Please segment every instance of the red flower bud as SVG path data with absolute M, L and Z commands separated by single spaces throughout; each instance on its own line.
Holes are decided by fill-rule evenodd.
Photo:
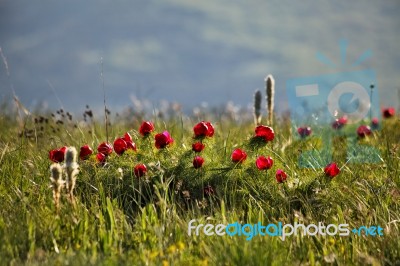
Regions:
M 139 178 L 145 175 L 147 171 L 147 169 L 146 165 L 142 164 L 137 164 L 134 169 L 134 172 L 135 176 Z
M 358 136 L 361 138 L 363 138 L 371 134 L 372 132 L 369 126 L 363 125 L 362 125 L 358 127 L 357 132 Z
M 299 127 L 297 130 L 299 135 L 303 138 L 304 138 L 311 135 L 312 131 L 310 127 Z
M 204 162 L 204 159 L 202 157 L 198 156 L 196 156 L 193 160 L 193 167 L 196 169 L 201 168 Z
M 192 150 L 195 152 L 201 152 L 205 147 L 205 145 L 204 144 L 200 142 L 195 142 L 197 143 L 193 143 L 192 146 Z
M 196 138 L 205 137 L 212 137 L 214 134 L 214 129 L 213 125 L 209 122 L 202 121 L 194 126 L 193 129 L 194 133 Z
M 255 136 L 257 137 L 264 138 L 264 139 L 266 142 L 271 141 L 274 139 L 274 130 L 270 127 L 262 125 L 258 126 L 257 126 L 255 130 Z
M 238 163 L 242 163 L 246 160 L 247 156 L 246 152 L 240 149 L 235 149 L 232 153 L 231 158 L 233 162 Z
M 382 113 L 384 118 L 390 118 L 394 116 L 395 114 L 395 108 L 391 107 L 383 109 Z
M 126 132 L 123 138 L 127 145 L 127 149 L 131 149 L 135 151 L 138 149 L 136 149 L 136 145 L 133 141 L 131 135 L 127 132 Z
M 325 175 L 330 177 L 332 178 L 339 174 L 340 172 L 340 170 L 335 162 L 333 162 L 329 164 L 324 168 L 324 171 Z
M 56 163 L 60 163 L 64 161 L 64 159 L 67 147 L 65 145 L 64 147 L 57 149 L 56 149 L 49 151 L 49 159 L 54 162 Z
M 276 179 L 278 183 L 282 183 L 286 181 L 287 177 L 287 175 L 283 170 L 279 169 L 276 172 Z
M 102 165 L 104 165 L 104 164 L 106 161 L 107 156 L 105 154 L 101 153 L 97 153 L 96 158 L 97 162 Z
M 335 122 L 333 122 L 332 127 L 335 129 L 340 129 L 345 125 L 346 125 L 348 121 L 347 116 L 342 116 L 344 117 L 341 117 L 335 120 Z
M 89 158 L 89 157 L 93 152 L 93 151 L 90 147 L 89 145 L 85 145 L 80 148 L 80 152 L 79 156 L 81 160 L 85 160 Z
M 148 135 L 152 132 L 154 131 L 154 127 L 153 123 L 149 121 L 146 121 L 142 123 L 139 129 L 139 133 L 143 136 L 147 136 Z
M 155 145 L 157 149 L 165 148 L 168 145 L 172 143 L 173 143 L 174 140 L 173 140 L 168 131 L 164 131 L 163 133 L 156 134 L 155 137 Z
M 115 140 L 113 144 L 114 148 L 114 150 L 118 155 L 122 155 L 127 149 L 128 148 L 127 144 L 123 138 L 119 138 Z
M 259 170 L 261 170 L 270 169 L 273 165 L 273 159 L 270 157 L 259 156 L 256 161 L 256 165 Z
M 113 149 L 111 145 L 111 144 L 104 142 L 100 144 L 97 149 L 99 153 L 101 153 L 105 155 L 110 155 L 112 153 Z

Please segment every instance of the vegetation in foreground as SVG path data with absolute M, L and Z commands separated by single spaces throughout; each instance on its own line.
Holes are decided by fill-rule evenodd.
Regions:
M 0 252 L 1 264 L 56 265 L 114 265 L 118 264 L 195 265 L 400 265 L 400 142 L 399 120 L 396 116 L 381 122 L 381 129 L 358 141 L 379 148 L 381 155 L 379 164 L 352 164 L 346 158 L 346 140 L 339 134 L 333 138 L 334 160 L 342 171 L 333 178 L 327 177 L 320 165 L 305 169 L 297 166 L 299 152 L 319 146 L 318 139 L 311 136 L 301 140 L 293 138 L 288 120 L 281 118 L 274 122 L 275 139 L 267 143 L 254 141 L 254 124 L 247 122 L 218 117 L 194 119 L 178 115 L 163 120 L 153 116 L 155 131 L 148 137 L 142 137 L 138 131 L 141 118 L 114 119 L 108 128 L 107 137 L 102 121 L 91 120 L 89 114 L 86 121 L 77 122 L 71 116 L 59 111 L 53 115 L 28 116 L 21 120 L 5 114 L 0 116 Z M 245 236 L 187 236 L 188 223 L 192 218 L 204 223 L 279 223 L 317 223 L 334 224 L 346 223 L 353 227 L 378 225 L 384 228 L 384 236 L 291 236 L 283 241 L 278 237 L 255 237 L 248 242 Z M 86 144 L 95 149 L 102 142 L 107 140 L 111 143 L 126 132 L 130 132 L 137 151 L 127 150 L 122 155 L 110 154 L 104 164 L 99 163 L 95 155 L 80 161 L 73 202 L 67 192 L 62 192 L 58 214 L 53 199 L 50 177 L 49 151 L 64 146 L 73 146 L 78 149 Z M 204 161 L 197 169 L 193 166 L 193 126 L 203 119 L 213 122 L 216 134 L 203 140 L 205 147 L 200 153 Z M 158 149 L 154 146 L 154 134 L 167 130 L 175 141 L 166 148 Z M 258 156 L 270 156 L 274 161 L 271 169 L 260 171 L 254 162 Z M 237 147 L 247 152 L 247 159 L 241 163 L 232 163 L 231 154 Z M 133 168 L 139 164 L 146 164 L 147 174 L 138 178 Z M 274 173 L 281 168 L 288 176 L 286 182 L 278 183 Z M 356 131 L 351 127 L 342 130 Z

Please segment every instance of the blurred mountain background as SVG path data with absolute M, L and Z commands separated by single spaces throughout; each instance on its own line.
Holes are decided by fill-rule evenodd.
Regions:
M 103 71 L 107 100 L 111 109 L 119 109 L 133 104 L 131 99 L 148 100 L 156 106 L 162 100 L 181 103 L 186 111 L 205 102 L 213 106 L 223 104 L 229 101 L 245 106 L 252 102 L 254 89 L 258 88 L 264 90 L 264 77 L 271 72 L 276 80 L 277 109 L 282 111 L 288 108 L 285 92 L 285 81 L 291 78 L 371 68 L 375 70 L 382 105 L 398 105 L 398 90 L 400 86 L 400 34 L 400 2 L 396 0 L 374 1 L 325 1 L 251 0 L 247 1 L 213 0 L 192 1 L 188 0 L 118 0 L 114 1 L 98 0 L 41 1 L 19 0 L 0 0 L 0 46 L 7 59 L 10 75 L 9 80 L 4 63 L 0 64 L 0 96 L 2 101 L 11 101 L 10 81 L 23 104 L 31 108 L 40 104 L 53 108 L 60 107 L 52 87 L 67 110 L 84 110 L 86 103 L 95 108 L 102 106 L 103 98 L 101 73 L 103 57 Z M 348 41 L 347 64 L 341 65 L 339 42 L 342 38 Z M 363 52 L 369 49 L 373 52 L 373 56 L 357 67 L 350 67 Z M 316 60 L 316 52 L 321 52 L 338 65 L 335 69 Z

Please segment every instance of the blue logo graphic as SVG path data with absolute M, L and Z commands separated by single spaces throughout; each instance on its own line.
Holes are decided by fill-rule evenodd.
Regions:
M 312 128 L 314 138 L 318 140 L 314 149 L 301 152 L 299 159 L 299 167 L 323 167 L 332 161 L 333 146 L 332 142 L 335 136 L 344 136 L 347 141 L 346 147 L 338 147 L 347 149 L 347 160 L 351 163 L 377 163 L 380 157 L 378 150 L 371 146 L 360 143 L 357 138 L 356 130 L 358 126 L 364 124 L 368 125 L 372 117 L 380 117 L 379 101 L 375 73 L 372 69 L 342 71 L 338 73 L 290 79 L 286 82 L 286 87 L 291 114 L 292 128 L 297 139 L 302 139 L 297 133 L 297 128 L 306 126 Z M 346 117 L 349 130 L 342 129 L 338 130 L 332 130 L 332 122 L 341 117 Z M 340 44 L 341 58 L 341 68 L 348 68 L 346 61 L 347 49 L 347 42 L 343 40 Z M 361 55 L 349 68 L 356 68 L 373 54 L 369 49 Z M 338 68 L 336 64 L 321 53 L 317 53 L 316 58 L 329 67 Z

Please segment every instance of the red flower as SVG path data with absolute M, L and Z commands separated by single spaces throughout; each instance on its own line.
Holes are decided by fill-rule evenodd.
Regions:
M 149 121 L 146 121 L 142 123 L 139 129 L 139 133 L 143 136 L 145 136 L 149 135 L 153 130 L 154 132 L 154 127 L 153 123 Z
M 333 162 L 329 164 L 324 168 L 325 175 L 330 177 L 332 178 L 339 174 L 340 172 L 340 170 L 335 162 Z
M 213 125 L 209 122 L 202 121 L 194 126 L 193 129 L 194 133 L 196 138 L 208 136 L 206 137 L 212 137 L 214 134 L 214 129 Z
M 98 154 L 97 152 L 96 159 L 98 163 L 103 165 L 106 161 L 107 156 L 104 154 L 99 152 Z
M 344 117 L 340 117 L 340 118 L 335 120 L 335 122 L 333 122 L 332 127 L 335 129 L 340 129 L 345 125 L 346 125 L 348 121 L 347 116 L 342 116 Z
M 270 157 L 259 156 L 256 161 L 256 165 L 259 170 L 261 170 L 270 169 L 273 165 L 273 159 Z
M 122 155 L 128 148 L 127 144 L 123 138 L 119 138 L 115 140 L 113 144 L 115 152 L 119 155 Z
M 97 149 L 98 152 L 103 154 L 106 155 L 110 155 L 112 153 L 113 149 L 111 145 L 111 144 L 104 142 L 100 144 Z
M 164 148 L 168 145 L 172 143 L 173 143 L 174 140 L 173 140 L 168 131 L 164 131 L 163 133 L 156 134 L 155 137 L 155 145 L 157 149 Z
M 196 169 L 201 168 L 204 162 L 204 159 L 202 157 L 198 156 L 196 156 L 193 160 L 193 167 Z
M 276 172 L 276 179 L 278 183 L 282 183 L 286 181 L 287 177 L 287 175 L 283 170 L 279 169 Z
M 133 141 L 131 135 L 127 132 L 126 132 L 123 138 L 123 139 L 126 143 L 127 145 L 127 149 L 131 149 L 135 151 L 138 149 L 136 149 L 136 145 Z
M 60 163 L 64 161 L 64 159 L 67 147 L 65 146 L 58 149 L 56 149 L 49 151 L 49 159 L 54 162 L 56 163 Z
M 147 169 L 146 165 L 142 164 L 137 164 L 134 169 L 134 173 L 137 178 L 141 177 L 145 175 L 147 171 Z
M 208 185 L 204 188 L 204 194 L 207 196 L 212 196 L 214 194 L 214 190 L 212 186 Z
M 258 126 L 257 126 L 255 130 L 255 136 L 258 137 L 264 138 L 266 142 L 271 141 L 274 139 L 274 130 L 270 127 L 262 125 Z
M 371 134 L 372 132 L 369 126 L 363 125 L 362 125 L 358 127 L 357 132 L 358 136 L 361 138 L 363 138 Z
M 394 116 L 395 114 L 395 108 L 391 107 L 387 108 L 386 108 L 382 110 L 383 117 L 386 118 L 390 118 Z
M 371 122 L 371 125 L 372 129 L 378 129 L 379 127 L 379 122 L 378 118 L 373 118 Z
M 233 162 L 238 163 L 242 163 L 246 160 L 247 156 L 246 152 L 240 149 L 235 149 L 232 153 L 231 158 Z
M 308 136 L 311 135 L 312 131 L 310 127 L 301 127 L 297 129 L 299 135 L 303 138 Z
M 205 145 L 204 144 L 200 142 L 195 142 L 197 143 L 193 143 L 192 146 L 192 150 L 195 152 L 201 152 L 205 147 Z
M 79 155 L 81 160 L 85 160 L 89 158 L 89 157 L 93 152 L 93 151 L 90 147 L 89 145 L 85 145 L 80 148 L 80 153 Z

